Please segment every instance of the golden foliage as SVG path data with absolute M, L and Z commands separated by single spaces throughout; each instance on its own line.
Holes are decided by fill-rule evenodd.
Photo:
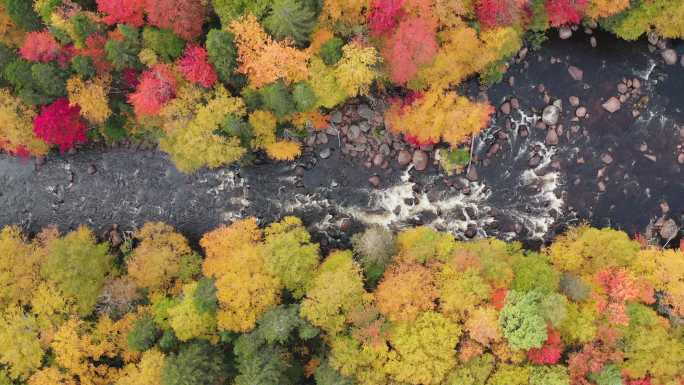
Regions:
M 641 250 L 634 264 L 634 270 L 639 276 L 643 277 L 657 290 L 663 292 L 665 303 L 671 305 L 676 313 L 680 316 L 684 316 L 684 250 L 661 249 L 649 248 L 650 249 Z
M 197 281 L 183 286 L 183 298 L 177 305 L 169 309 L 168 313 L 169 317 L 169 322 L 171 327 L 180 341 L 186 341 L 195 338 L 209 338 L 216 333 L 216 320 L 214 316 L 211 312 L 200 312 L 195 305 L 194 296 L 197 289 Z
M 203 271 L 205 275 L 215 278 L 219 308 L 217 315 L 219 329 L 245 333 L 255 327 L 256 321 L 266 310 L 279 303 L 281 284 L 277 278 L 267 273 L 264 264 L 263 257 L 258 248 L 261 237 L 261 232 L 258 228 L 254 219 L 249 219 L 236 222 L 230 226 L 223 226 L 204 235 L 200 242 L 206 253 L 206 258 L 203 264 Z
M 252 127 L 254 138 L 251 143 L 251 146 L 256 149 L 264 149 L 269 145 L 275 143 L 276 139 L 276 129 L 277 119 L 274 114 L 268 111 L 258 110 L 250 114 L 248 121 Z
M 371 0 L 324 0 L 320 18 L 321 22 L 332 27 L 336 26 L 339 23 L 349 26 L 363 24 L 366 22 L 367 12 L 370 11 Z
M 127 365 L 123 370 L 121 375 L 115 385 L 160 385 L 162 382 L 162 374 L 164 366 L 165 358 L 163 353 L 156 349 L 152 349 L 143 353 L 140 363 Z
M 0 42 L 1 42 L 11 47 L 17 47 L 21 45 L 25 37 L 25 31 L 17 26 L 10 17 L 4 5 L 0 3 Z
M 33 131 L 33 121 L 36 115 L 35 109 L 26 105 L 20 100 L 12 95 L 8 89 L 0 88 L 0 123 L 0 148 L 13 153 L 21 153 L 22 150 L 33 156 L 44 155 L 49 151 L 49 146 L 44 142 L 36 137 Z
M 44 255 L 40 253 L 35 243 L 28 243 L 23 240 L 23 235 L 20 228 L 13 226 L 6 226 L 0 232 L 0 310 L 11 304 L 17 304 L 24 305 L 31 301 L 31 294 L 34 288 L 38 285 L 40 277 L 40 267 L 43 261 Z
M 348 97 L 354 97 L 360 95 L 367 95 L 369 92 L 370 84 L 374 81 L 378 74 L 375 67 L 381 60 L 376 49 L 371 46 L 363 46 L 356 42 L 352 42 L 342 47 L 343 55 L 340 61 L 336 64 L 334 72 L 338 84 L 344 91 Z
M 135 281 L 138 286 L 152 290 L 167 290 L 174 284 L 174 280 L 179 276 L 182 266 L 183 258 L 191 255 L 192 251 L 185 237 L 174 231 L 173 227 L 160 222 L 148 222 L 134 235 L 141 241 L 127 261 L 128 274 Z
M 592 18 L 595 19 L 608 17 L 616 14 L 626 9 L 630 6 L 630 0 L 590 0 L 589 4 L 586 11 L 587 15 Z
M 112 112 L 108 104 L 108 92 L 111 80 L 107 77 L 99 77 L 90 81 L 83 81 L 80 77 L 74 76 L 67 81 L 67 89 L 70 105 L 78 105 L 81 111 L 81 115 L 93 124 L 102 124 L 108 119 Z
M 238 71 L 248 76 L 252 88 L 258 88 L 282 78 L 286 83 L 290 83 L 305 80 L 308 74 L 307 65 L 309 54 L 305 51 L 298 50 L 285 42 L 274 42 L 259 23 L 254 15 L 249 14 L 241 18 L 234 20 L 229 27 L 235 35 L 235 41 L 238 49 L 239 63 Z
M 445 92 L 440 89 L 430 88 L 424 96 L 407 107 L 395 105 L 387 112 L 387 118 L 390 123 L 390 128 L 393 132 L 407 134 L 415 137 L 418 141 L 435 143 L 442 140 L 454 147 L 466 141 L 469 137 L 478 133 L 486 127 L 494 110 L 492 106 L 487 103 L 472 102 L 466 97 L 458 95 L 452 92 Z
M 171 119 L 167 120 L 164 127 L 170 132 L 164 137 L 160 139 L 160 148 L 170 154 L 171 158 L 178 169 L 184 172 L 190 172 L 204 166 L 214 168 L 231 163 L 238 160 L 245 154 L 246 150 L 240 146 L 240 140 L 236 137 L 225 137 L 215 133 L 227 115 L 244 116 L 246 109 L 242 99 L 233 97 L 224 87 L 220 86 L 215 89 L 211 99 L 205 104 L 193 107 L 188 100 L 176 106 L 173 111 L 168 111 L 166 117 L 173 116 L 179 118 L 175 122 Z M 190 92 L 191 100 L 198 94 Z M 184 107 L 192 110 L 185 110 Z M 190 118 L 191 113 L 194 117 Z
M 380 312 L 386 316 L 391 321 L 412 321 L 422 312 L 434 309 L 438 293 L 435 287 L 432 272 L 428 269 L 421 265 L 404 263 L 392 267 L 387 271 L 374 293 Z
M 30 374 L 41 366 L 42 358 L 44 353 L 39 340 L 39 326 L 34 317 L 27 315 L 19 307 L 13 306 L 0 314 L 0 362 L 9 367 L 9 375 L 14 379 L 24 379 L 28 378 Z
M 46 367 L 35 373 L 30 377 L 28 381 L 28 385 L 79 385 L 76 380 L 67 374 L 62 372 L 59 368 L 54 367 Z
M 295 159 L 301 155 L 301 145 L 297 142 L 289 140 L 282 140 L 267 145 L 265 149 L 268 156 L 272 159 L 280 161 L 291 161 Z

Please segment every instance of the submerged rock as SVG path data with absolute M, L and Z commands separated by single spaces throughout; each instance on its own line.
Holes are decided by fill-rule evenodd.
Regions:
M 568 72 L 573 79 L 574 80 L 578 81 L 582 81 L 583 79 L 583 70 L 575 66 L 571 66 L 568 68 Z
M 678 59 L 677 52 L 673 49 L 667 49 L 663 51 L 662 50 L 661 54 L 664 60 L 667 65 L 672 65 L 676 64 Z
M 614 97 L 612 97 L 602 105 L 603 108 L 610 113 L 614 113 L 621 109 L 621 103 L 618 98 Z
M 542 113 L 542 120 L 545 124 L 550 126 L 557 124 L 560 116 L 560 110 L 557 106 L 553 105 L 548 105 L 550 106 L 545 107 Z
M 422 171 L 426 169 L 428 164 L 428 156 L 425 152 L 420 150 L 416 150 L 413 154 L 412 160 L 414 164 L 417 171 Z

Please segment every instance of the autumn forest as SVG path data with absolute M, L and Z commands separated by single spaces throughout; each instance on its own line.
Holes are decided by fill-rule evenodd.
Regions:
M 32 206 L 19 198 L 40 193 L 26 189 L 11 197 L 26 217 L 0 217 L 0 385 L 684 385 L 684 239 L 677 215 L 682 199 L 658 202 L 663 215 L 644 232 L 611 225 L 600 227 L 589 217 L 574 218 L 554 234 L 549 223 L 562 217 L 561 198 L 547 194 L 544 187 L 583 181 L 561 181 L 553 147 L 585 129 L 580 124 L 621 111 L 633 120 L 644 114 L 650 75 L 625 77 L 610 100 L 569 97 L 572 125 L 562 126 L 563 107 L 542 84 L 531 86 L 545 106 L 512 125 L 512 110 L 521 110 L 522 97 L 499 102 L 486 98 L 488 87 L 517 82 L 507 71 L 554 36 L 564 40 L 585 31 L 595 49 L 597 33 L 647 46 L 668 66 L 680 65 L 669 42 L 684 38 L 684 0 L 0 0 L 0 153 L 29 165 L 36 179 L 46 161 L 121 148 L 157 151 L 174 169 L 156 172 L 184 191 L 170 200 L 194 210 L 219 211 L 228 206 L 205 202 L 206 195 L 244 208 L 221 211 L 221 224 L 195 239 L 175 225 L 194 226 L 190 219 L 154 208 L 170 220 L 149 220 L 149 209 L 132 209 L 132 225 L 105 232 L 90 217 L 79 226 L 62 226 L 59 207 L 88 175 L 111 173 L 112 166 L 89 166 L 82 176 L 66 165 L 67 180 L 49 181 L 53 215 L 48 223 L 32 220 Z M 456 206 L 480 196 L 490 210 L 485 180 L 476 170 L 496 156 L 510 135 L 485 131 L 501 116 L 517 138 L 542 132 L 520 180 L 533 180 L 529 212 L 515 208 L 521 223 L 476 218 L 486 209 Z M 330 157 L 342 167 L 374 169 L 361 191 L 388 213 L 329 206 L 333 189 L 347 181 L 305 179 L 312 168 Z M 249 180 L 282 183 L 263 211 L 288 212 L 275 220 L 248 212 Z M 606 178 L 620 154 L 612 149 L 593 155 L 601 166 L 594 187 L 604 194 L 613 180 L 628 180 L 629 171 Z M 297 194 L 295 202 L 283 203 L 288 180 L 324 186 L 327 190 Z M 680 137 L 668 172 L 680 173 L 684 158 L 684 127 L 675 126 Z M 316 224 L 297 212 L 306 202 L 329 211 Z M 275 165 L 264 178 L 240 175 L 240 168 Z M 142 188 L 114 205 L 158 199 Z M 125 188 L 128 181 L 110 177 L 110 183 L 95 185 L 103 193 Z M 644 142 L 633 150 L 653 163 L 662 158 Z M 481 157 L 475 144 L 479 134 L 497 140 Z M 447 198 L 419 188 L 440 182 L 450 188 Z M 409 174 L 432 168 L 437 178 L 415 181 Z M 561 75 L 582 82 L 584 71 L 572 66 Z M 208 185 L 198 199 L 180 185 Z M 341 163 L 337 155 L 361 158 L 355 166 Z M 81 199 L 79 209 L 94 211 L 98 203 Z M 16 183 L 0 163 L 0 182 Z M 454 206 L 463 212 L 446 220 L 439 217 Z M 341 155 L 317 146 L 337 142 Z M 548 207 L 550 219 L 533 217 Z M 231 187 L 243 195 L 223 197 Z M 391 178 L 406 184 L 392 189 Z M 210 183 L 204 172 L 217 172 Z

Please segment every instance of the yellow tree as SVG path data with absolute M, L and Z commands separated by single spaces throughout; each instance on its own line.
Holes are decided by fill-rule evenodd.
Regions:
M 195 294 L 198 286 L 197 281 L 183 286 L 183 299 L 176 305 L 168 310 L 169 322 L 179 340 L 186 341 L 195 338 L 209 338 L 216 333 L 216 320 L 215 315 L 211 312 L 201 312 L 195 304 Z
M 11 153 L 21 155 L 31 155 L 35 156 L 44 155 L 48 152 L 49 146 L 34 135 L 32 122 L 37 114 L 33 108 L 26 105 L 20 100 L 12 95 L 8 89 L 0 88 L 0 121 L 3 123 L 0 126 L 0 149 L 4 150 Z
M 227 116 L 232 115 L 240 117 L 245 114 L 245 106 L 242 100 L 231 96 L 229 92 L 223 87 L 219 85 L 215 90 L 210 100 L 205 104 L 197 106 L 191 106 L 189 102 L 183 105 L 193 109 L 185 114 L 177 111 L 181 119 L 176 125 L 167 121 L 164 127 L 176 127 L 160 139 L 160 148 L 169 154 L 176 167 L 182 172 L 190 172 L 202 167 L 216 168 L 237 161 L 245 154 L 246 150 L 240 146 L 240 139 L 234 136 L 226 137 L 216 133 Z M 190 113 L 193 117 L 189 118 Z
M 144 352 L 139 363 L 135 364 L 133 363 L 129 364 L 123 368 L 122 373 L 115 385 L 160 385 L 162 382 L 162 374 L 164 366 L 165 358 L 163 353 L 156 349 L 152 349 Z
M 364 46 L 356 42 L 352 42 L 342 47 L 342 57 L 335 67 L 334 73 L 338 84 L 346 93 L 348 97 L 353 97 L 361 95 L 368 95 L 370 84 L 374 81 L 378 74 L 376 66 L 381 60 L 375 48 L 371 46 Z
M 217 313 L 218 327 L 223 330 L 238 332 L 244 332 L 253 329 L 257 319 L 267 310 L 280 302 L 280 292 L 282 287 L 279 279 L 267 272 L 263 256 L 259 249 L 259 245 L 261 238 L 261 232 L 256 224 L 256 220 L 252 218 L 235 222 L 229 226 L 223 226 L 204 235 L 200 242 L 206 253 L 206 257 L 202 268 L 205 275 L 216 279 L 217 296 L 219 304 L 219 309 Z
M 320 18 L 321 23 L 333 27 L 348 29 L 356 25 L 365 24 L 368 10 L 370 10 L 371 0 L 324 0 Z
M 49 366 L 51 367 L 46 367 L 35 373 L 30 377 L 28 381 L 28 385 L 78 385 L 77 381 L 68 374 L 63 372 L 57 367 Z
M 411 135 L 421 142 L 435 143 L 443 140 L 453 146 L 457 146 L 486 127 L 493 112 L 493 107 L 487 103 L 472 102 L 466 97 L 437 88 L 431 88 L 419 99 L 408 106 L 394 105 L 387 113 L 387 118 L 390 123 L 390 128 L 393 132 Z
M 360 268 L 353 259 L 351 251 L 335 251 L 329 255 L 319 267 L 304 300 L 302 302 L 300 311 L 302 316 L 314 325 L 321 328 L 329 334 L 334 335 L 343 332 L 350 314 L 367 300 Z
M 199 265 L 199 257 L 193 253 L 185 237 L 174 230 L 172 226 L 159 222 L 149 222 L 136 232 L 135 236 L 140 242 L 127 261 L 128 274 L 138 286 L 154 291 L 161 290 L 168 290 L 182 274 L 184 269 L 188 267 L 192 270 L 192 264 Z
M 456 364 L 456 348 L 462 332 L 459 326 L 438 313 L 429 311 L 421 314 L 415 321 L 403 321 L 394 325 L 390 332 L 390 345 L 394 348 L 389 353 L 389 358 L 384 370 L 398 383 L 421 384 L 425 385 L 440 384 Z
M 590 0 L 589 4 L 586 11 L 587 15 L 592 18 L 596 19 L 608 17 L 616 14 L 626 9 L 630 6 L 630 0 Z
M 435 287 L 432 272 L 427 268 L 421 265 L 404 263 L 392 267 L 387 271 L 374 293 L 379 310 L 392 321 L 413 320 L 422 312 L 434 309 L 438 293 Z
M 83 81 L 79 76 L 74 76 L 67 81 L 67 89 L 69 101 L 72 106 L 76 105 L 80 107 L 81 115 L 94 124 L 102 124 L 108 119 L 112 112 L 108 104 L 108 95 L 111 79 L 108 77 L 100 77 L 87 81 Z
M 237 71 L 248 76 L 252 88 L 258 88 L 281 79 L 288 83 L 305 80 L 308 74 L 307 65 L 309 54 L 305 51 L 298 50 L 284 42 L 274 42 L 259 23 L 254 15 L 250 14 L 235 20 L 230 24 L 230 29 L 235 35 L 235 41 L 237 46 L 239 65 Z
M 10 304 L 27 304 L 31 299 L 31 293 L 38 284 L 40 277 L 40 266 L 43 260 L 44 255 L 38 251 L 35 243 L 29 243 L 24 241 L 22 232 L 17 226 L 8 226 L 0 230 L 0 310 Z
M 39 327 L 34 317 L 26 314 L 18 307 L 13 306 L 0 314 L 0 362 L 9 368 L 9 376 L 16 380 L 26 379 L 36 370 L 41 366 L 43 355 L 44 353 L 39 340 Z

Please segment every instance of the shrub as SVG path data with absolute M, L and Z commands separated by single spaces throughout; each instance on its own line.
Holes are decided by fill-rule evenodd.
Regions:
M 213 67 L 208 61 L 207 52 L 204 48 L 194 45 L 188 45 L 185 50 L 183 57 L 179 60 L 178 65 L 181 72 L 188 81 L 198 84 L 206 88 L 210 88 L 217 80 L 217 74 Z
M 280 80 L 262 88 L 260 92 L 261 99 L 265 108 L 271 111 L 279 118 L 282 118 L 296 111 L 296 106 L 291 94 L 283 81 Z
M 322 59 L 326 65 L 331 66 L 335 65 L 342 57 L 342 48 L 344 45 L 344 41 L 337 37 L 333 37 L 323 44 L 320 49 L 319 54 Z
M 168 62 L 172 61 L 179 57 L 182 53 L 185 42 L 172 31 L 168 29 L 160 29 L 149 27 L 144 27 L 142 37 L 143 47 L 150 49 L 156 53 L 163 61 Z

